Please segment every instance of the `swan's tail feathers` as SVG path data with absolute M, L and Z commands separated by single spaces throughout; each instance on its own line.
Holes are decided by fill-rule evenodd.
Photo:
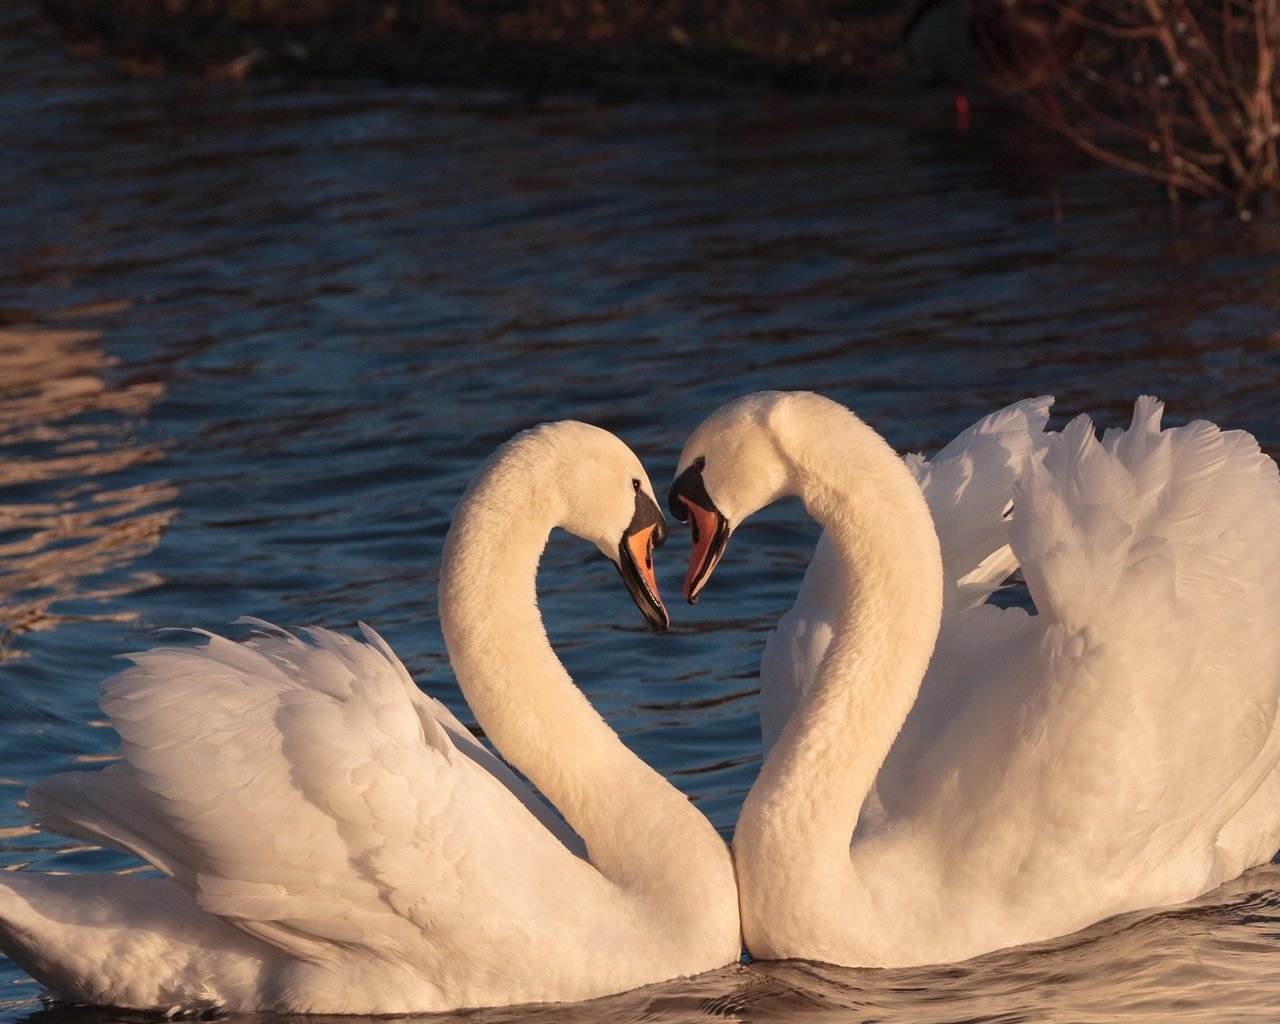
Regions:
M 1012 404 L 985 417 L 961 433 L 929 461 L 910 455 L 906 460 L 922 487 L 937 529 L 943 558 L 947 608 L 960 611 L 982 603 L 1017 568 L 1018 562 L 1008 542 L 1008 516 L 1016 483 L 1027 467 L 1041 459 L 1055 437 L 1045 431 L 1053 397 L 1043 396 Z
M 44 875 L 22 872 L 4 872 L 0 874 L 0 949 L 57 997 L 69 1002 L 143 1009 L 166 1008 L 171 1016 L 198 1016 L 221 1010 L 253 1009 L 256 991 L 275 968 L 275 953 L 200 910 L 189 896 L 166 880 L 114 875 Z
M 27 808 L 42 830 L 109 846 L 139 858 L 172 878 L 186 893 L 194 896 L 203 912 L 236 921 L 240 930 L 284 950 L 320 950 L 313 933 L 324 931 L 327 938 L 337 941 L 358 937 L 350 926 L 316 923 L 340 919 L 345 909 L 338 901 L 317 894 L 310 871 L 276 862 L 269 885 L 241 879 L 229 884 L 219 876 L 217 857 L 184 834 L 181 818 L 170 819 L 163 800 L 139 783 L 136 771 L 127 763 L 98 772 L 67 772 L 42 780 L 28 791 Z M 298 913 L 298 890 L 307 889 L 306 912 L 311 919 L 311 936 L 291 927 L 288 920 L 278 920 Z M 292 899 L 282 898 L 287 883 L 293 883 Z
M 144 860 L 188 888 L 194 886 L 193 852 L 186 840 L 170 825 L 153 795 L 139 785 L 136 773 L 127 765 L 115 765 L 98 772 L 67 772 L 41 780 L 28 790 L 27 809 L 34 817 L 39 828 L 62 835 L 112 847 Z

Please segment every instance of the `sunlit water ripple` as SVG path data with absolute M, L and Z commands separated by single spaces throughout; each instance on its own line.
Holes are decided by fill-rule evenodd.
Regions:
M 1252 430 L 1271 453 L 1280 449 L 1280 237 L 1201 213 L 1173 225 L 1148 186 L 1082 166 L 1071 152 L 1000 110 L 981 109 L 971 135 L 954 134 L 946 101 L 788 97 L 610 105 L 577 96 L 530 103 L 504 94 L 344 85 L 297 87 L 123 82 L 41 38 L 20 8 L 0 17 L 0 161 L 7 183 L 0 206 L 0 634 L 0 867 L 125 871 L 125 857 L 30 833 L 16 804 L 30 781 L 72 765 L 112 759 L 117 745 L 94 702 L 115 655 L 151 642 L 157 626 L 224 626 L 241 614 L 349 630 L 361 618 L 382 630 L 420 682 L 462 714 L 435 619 L 434 585 L 448 517 L 472 470 L 496 444 L 534 421 L 575 416 L 619 432 L 664 488 L 686 432 L 724 399 L 760 387 L 817 388 L 855 407 L 902 449 L 932 450 L 977 416 L 1017 397 L 1052 391 L 1064 415 L 1089 410 L 1114 423 L 1141 391 L 1165 398 L 1172 422 L 1202 417 Z M 1036 1021 L 1273 1019 L 1280 1000 L 1280 869 L 1266 866 L 1194 904 L 1106 922 L 1083 934 L 950 967 L 876 973 L 800 963 L 755 963 L 576 1007 L 464 1013 L 466 1020 Z M 754 680 L 763 636 L 794 593 L 815 532 L 793 502 L 746 527 L 697 610 L 672 602 L 677 624 L 666 638 L 651 638 L 606 562 L 582 545 L 554 538 L 539 576 L 544 613 L 566 665 L 629 745 L 682 787 L 727 835 L 759 763 Z M 3 1020 L 117 1021 L 127 1014 L 38 1007 L 38 986 L 1 959 Z M 660 582 L 677 595 L 683 540 L 661 553 Z

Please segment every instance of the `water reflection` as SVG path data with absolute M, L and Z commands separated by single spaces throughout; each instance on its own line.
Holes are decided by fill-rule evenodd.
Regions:
M 133 437 L 132 422 L 145 415 L 161 394 L 161 386 L 153 381 L 116 385 L 107 382 L 113 363 L 103 350 L 100 335 L 90 331 L 30 326 L 0 329 L 0 539 L 0 660 L 12 655 L 14 637 L 78 618 L 130 621 L 129 610 L 108 607 L 109 600 L 157 583 L 155 574 L 143 572 L 103 579 L 108 572 L 124 567 L 153 548 L 174 514 L 175 488 L 156 479 L 121 486 L 127 470 L 157 460 L 160 450 Z

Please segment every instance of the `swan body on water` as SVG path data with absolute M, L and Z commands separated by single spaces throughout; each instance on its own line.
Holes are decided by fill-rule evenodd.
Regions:
M 875 432 L 841 405 L 812 394 L 761 393 L 737 400 L 712 415 L 687 441 L 669 498 L 672 511 L 694 525 L 686 598 L 696 599 L 734 530 L 748 515 L 781 497 L 797 493 L 825 531 L 798 597 L 766 649 L 761 678 L 766 760 L 743 806 L 733 841 L 745 943 L 756 958 L 798 957 L 854 966 L 905 966 L 961 960 L 993 949 L 1066 934 L 1115 913 L 1189 900 L 1271 857 L 1280 845 L 1280 730 L 1280 488 L 1276 467 L 1249 435 L 1200 422 L 1162 430 L 1160 403 L 1139 399 L 1130 427 L 1097 436 L 1085 416 L 1053 435 L 1044 431 L 1049 399 L 1019 403 L 973 426 L 932 461 L 899 458 Z M 985 598 L 1020 566 L 1036 612 L 988 605 Z
M 536 603 L 535 574 L 549 532 L 555 525 L 595 543 L 615 564 L 650 624 L 666 626 L 650 558 L 666 532 L 644 469 L 626 446 L 600 428 L 565 421 L 528 430 L 503 446 L 479 471 L 459 506 L 444 549 L 438 610 L 453 669 L 476 719 L 501 752 L 565 818 L 563 822 L 441 704 L 420 692 L 390 648 L 367 627 L 364 642 L 319 629 L 296 635 L 271 628 L 242 644 L 210 635 L 205 646 L 136 653 L 132 666 L 103 685 L 102 705 L 121 738 L 124 763 L 101 772 L 60 774 L 33 787 L 28 800 L 42 827 L 134 853 L 168 876 L 0 874 L 0 947 L 55 995 L 69 1001 L 185 1013 L 203 1010 L 384 1014 L 589 998 L 736 962 L 740 948 L 736 892 L 729 852 L 703 814 L 624 745 L 573 684 L 548 642 Z

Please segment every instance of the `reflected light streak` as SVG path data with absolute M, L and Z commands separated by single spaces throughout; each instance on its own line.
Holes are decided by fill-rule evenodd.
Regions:
M 153 549 L 176 512 L 177 488 L 161 480 L 123 486 L 112 476 L 161 458 L 161 448 L 138 441 L 134 424 L 164 393 L 159 382 L 116 384 L 109 378 L 115 362 L 102 348 L 100 334 L 89 331 L 27 326 L 0 330 L 0 660 L 13 656 L 12 639 L 22 633 L 53 629 L 62 621 L 93 619 L 128 620 L 130 612 L 99 616 L 57 612 L 56 606 L 66 601 L 104 600 L 160 583 L 155 573 L 118 574 L 120 570 Z M 41 501 L 22 501 L 24 487 L 39 482 Z

